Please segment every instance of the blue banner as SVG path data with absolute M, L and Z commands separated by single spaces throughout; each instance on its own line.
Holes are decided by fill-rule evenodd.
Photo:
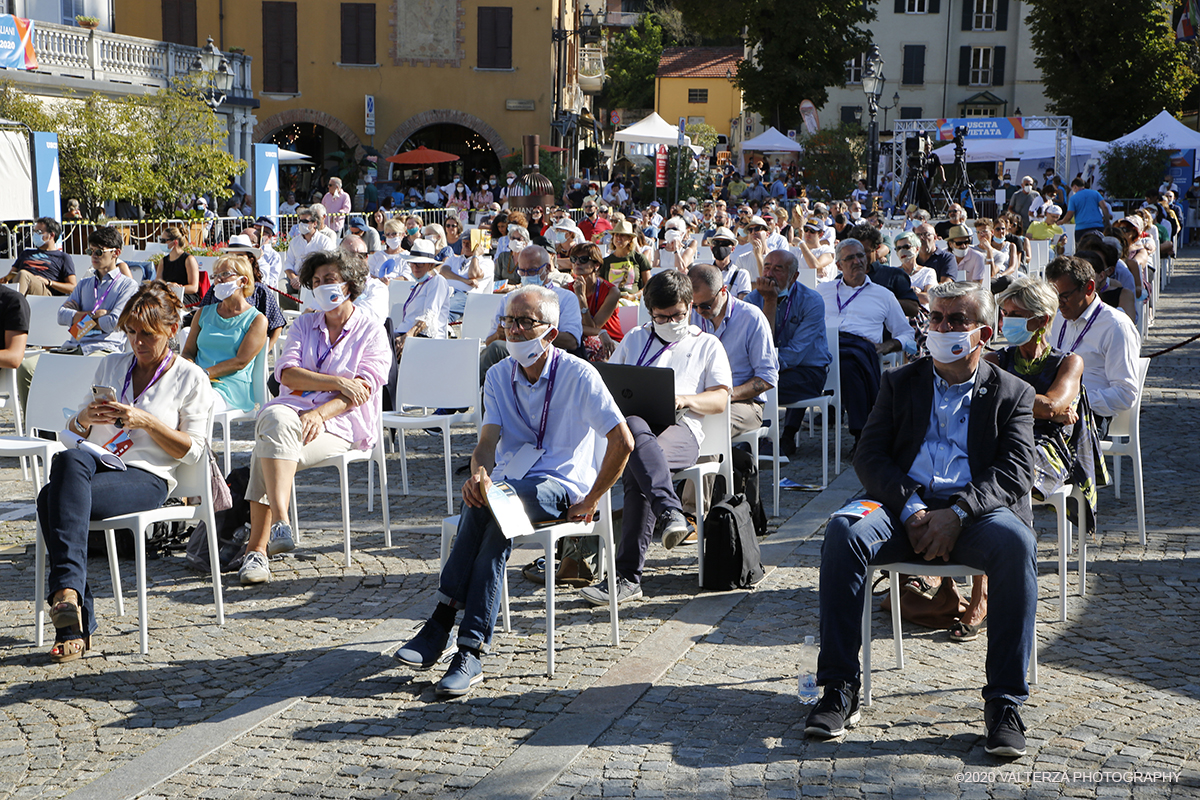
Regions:
M 1195 149 L 1173 151 L 1168 158 L 1168 165 L 1166 172 L 1170 174 L 1172 182 L 1177 186 L 1176 194 L 1178 199 L 1191 187 L 1195 172 L 1196 151 Z
M 278 146 L 274 144 L 254 144 L 255 210 L 256 216 L 276 217 L 278 213 L 280 189 L 279 184 L 279 169 Z
M 56 133 L 33 132 L 34 165 L 34 199 L 35 217 L 51 217 L 61 222 L 60 180 L 58 138 Z
M 34 25 L 33 21 L 9 15 L 0 15 L 0 67 L 11 69 L 38 69 L 38 64 L 33 44 L 33 35 Z
M 967 127 L 966 138 L 1025 138 L 1025 131 L 1022 117 L 972 117 L 968 118 L 938 119 L 938 140 L 949 141 L 953 140 L 955 127 Z

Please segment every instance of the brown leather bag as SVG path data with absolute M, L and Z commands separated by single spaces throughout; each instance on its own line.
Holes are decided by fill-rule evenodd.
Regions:
M 901 581 L 900 602 L 900 611 L 902 619 L 931 629 L 948 629 L 958 621 L 967 608 L 968 600 L 962 597 L 953 578 L 943 577 L 937 592 L 931 599 L 903 588 L 909 576 L 890 576 Z M 883 597 L 879 607 L 884 611 L 891 612 L 890 592 L 886 592 Z

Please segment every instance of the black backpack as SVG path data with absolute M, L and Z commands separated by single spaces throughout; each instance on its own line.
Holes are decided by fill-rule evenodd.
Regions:
M 706 589 L 720 591 L 752 587 L 764 577 L 760 550 L 755 531 L 750 505 L 744 495 L 727 495 L 712 506 L 704 522 L 704 547 L 705 567 L 701 585 Z
M 761 499 L 759 481 L 759 467 L 750 451 L 735 447 L 732 451 L 733 488 L 727 487 L 724 475 L 719 473 L 715 478 L 713 490 L 713 498 L 721 498 L 731 493 L 735 495 L 744 495 L 749 505 L 751 517 L 756 535 L 761 538 L 767 534 L 767 516 Z

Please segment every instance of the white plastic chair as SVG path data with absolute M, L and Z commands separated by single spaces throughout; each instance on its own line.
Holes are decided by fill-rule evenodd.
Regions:
M 60 443 L 33 436 L 31 431 L 38 429 L 57 433 L 63 429 L 66 420 L 73 416 L 84 397 L 100 364 L 100 359 L 80 356 L 45 353 L 39 360 L 31 384 L 24 430 L 31 434 L 0 437 L 0 457 L 31 458 L 35 487 L 40 490 L 48 478 L 50 457 L 64 448 Z M 45 468 L 44 476 L 39 465 L 39 460 Z
M 696 524 L 699 586 L 703 587 L 704 562 L 704 515 L 706 494 L 704 478 L 709 475 L 723 474 L 726 481 L 726 491 L 732 491 L 733 483 L 730 425 L 730 410 L 728 400 L 725 409 L 719 414 L 704 415 L 701 421 L 703 437 L 698 456 L 718 456 L 720 461 L 701 461 L 689 467 L 672 472 L 672 481 L 688 481 L 694 486 L 696 500 Z
M 32 296 L 26 298 L 30 308 L 29 330 L 27 340 L 27 347 L 55 347 L 63 344 L 70 336 L 66 327 L 59 325 L 57 321 L 57 313 L 66 300 L 66 297 Z
M 1044 276 L 1045 270 L 1050 258 L 1050 240 L 1030 240 L 1031 248 L 1031 255 L 1029 267 L 1029 274 L 1033 277 L 1040 278 Z
M 617 309 L 618 317 L 623 335 L 627 335 L 639 326 L 640 303 L 637 305 L 619 305 Z
M 1076 227 L 1075 223 L 1061 224 L 1065 237 L 1065 241 L 1064 254 L 1069 256 L 1075 254 L 1075 233 Z
M 887 570 L 889 574 L 893 636 L 898 670 L 903 670 L 904 664 L 900 610 L 900 583 L 897 577 L 901 574 L 941 577 L 972 576 L 986 574 L 981 570 L 959 564 L 921 561 L 917 562 L 900 562 L 868 565 L 865 588 L 867 587 L 863 610 L 862 627 L 863 679 L 864 705 L 872 705 L 871 674 L 871 649 L 872 595 L 870 588 L 874 582 L 874 575 L 877 570 Z M 1032 648 L 1029 666 L 1029 683 L 1038 684 L 1037 643 L 1037 625 L 1035 616 Z
M 380 472 L 379 480 L 385 541 L 386 547 L 391 548 L 390 514 L 385 456 L 383 446 L 383 429 L 381 424 L 376 432 L 376 442 L 371 450 L 351 450 L 332 456 L 308 468 L 307 470 L 335 467 L 339 473 L 345 562 L 348 568 L 351 564 L 350 516 L 348 474 L 349 465 L 356 462 L 367 461 L 371 466 L 368 472 L 368 512 L 373 511 L 374 479 L 373 465 L 378 464 Z M 294 541 L 299 545 L 300 535 L 297 501 L 296 480 L 292 481 L 291 512 Z M 382 415 L 382 389 L 375 391 L 375 404 Z
M 481 343 L 492 333 L 492 327 L 497 311 L 505 301 L 505 294 L 485 294 L 472 292 L 467 294 L 459 339 L 478 339 Z
M 396 429 L 399 433 L 399 452 L 401 457 L 402 491 L 406 496 L 409 492 L 406 457 L 405 430 L 438 427 L 441 431 L 443 446 L 447 507 L 447 514 L 453 513 L 450 425 L 475 422 L 477 437 L 482 427 L 481 400 L 479 377 L 480 341 L 475 339 L 435 339 L 413 338 L 407 342 L 400 362 L 394 395 L 396 408 L 417 407 L 427 410 L 441 408 L 469 408 L 467 412 L 436 415 L 427 413 L 418 416 L 394 412 L 384 412 L 380 420 L 384 429 Z
M 520 544 L 532 542 L 539 544 L 544 551 L 547 630 L 546 644 L 547 660 L 547 675 L 553 678 L 555 666 L 555 578 L 556 574 L 555 553 L 557 542 L 567 536 L 599 536 L 601 567 L 607 577 L 609 600 L 611 643 L 614 647 L 620 644 L 616 580 L 614 535 L 610 492 L 605 493 L 597 507 L 597 514 L 592 523 L 559 523 L 535 527 L 533 535 L 514 537 L 514 548 Z M 443 570 L 458 528 L 460 515 L 443 519 L 442 527 L 440 564 Z M 511 632 L 507 570 L 505 568 L 502 583 L 501 607 L 503 632 Z M 605 437 L 598 435 L 596 450 L 597 465 L 603 457 L 607 444 Z
M 749 431 L 731 438 L 731 445 L 748 444 L 756 465 L 760 462 L 759 443 L 760 439 L 766 437 L 772 442 L 772 453 L 770 457 L 773 467 L 773 476 L 778 474 L 781 463 L 787 463 L 788 459 L 779 455 L 778 388 L 773 385 L 765 394 L 765 403 L 763 409 L 763 419 L 768 422 L 777 420 L 768 426 Z M 779 482 L 773 478 L 774 482 L 773 501 L 773 516 L 779 516 Z
M 18 389 L 16 373 L 16 369 L 4 368 L 0 370 L 0 408 L 10 404 L 13 409 L 14 435 L 19 437 L 24 435 L 24 428 L 20 405 L 18 401 Z
M 841 414 L 840 353 L 838 343 L 838 324 L 834 322 L 826 325 L 827 346 L 832 357 L 823 394 L 815 397 L 802 399 L 793 403 L 779 406 L 779 411 L 792 408 L 804 409 L 817 408 L 821 409 L 822 431 L 822 488 L 829 486 L 828 473 L 829 421 L 832 412 L 835 442 L 835 474 L 841 474 Z M 778 494 L 780 475 L 776 469 L 775 480 Z M 780 426 L 780 417 L 773 420 L 773 426 Z
M 1072 498 L 1077 504 L 1077 508 L 1082 518 L 1087 501 L 1080 490 L 1072 485 L 1064 485 L 1045 499 L 1041 500 L 1031 497 L 1031 504 L 1035 506 L 1048 505 L 1054 507 L 1056 511 L 1059 552 L 1058 557 L 1058 571 L 1060 591 L 1060 621 L 1067 622 L 1066 603 L 1067 588 L 1066 584 L 1067 564 L 1072 545 L 1072 525 L 1067 516 L 1067 500 Z M 1079 547 L 1078 571 L 1079 575 L 1079 595 L 1086 595 L 1087 536 L 1081 529 L 1078 537 Z
M 88 530 L 104 530 L 114 594 L 118 616 L 124 616 L 124 602 L 116 556 L 115 529 L 129 529 L 134 532 L 139 624 L 139 639 L 141 654 L 148 655 L 148 615 L 145 541 L 152 524 L 159 522 L 182 521 L 196 523 L 203 522 L 207 530 L 214 603 L 218 624 L 224 625 L 222 586 L 208 458 L 207 452 L 194 464 L 179 464 L 175 469 L 176 486 L 169 496 L 175 498 L 200 497 L 200 505 L 174 505 L 91 521 Z M 46 562 L 46 551 L 41 532 L 39 519 L 36 541 L 35 566 L 35 615 L 36 647 L 43 646 Z M 210 408 L 207 427 L 211 433 L 212 413 Z
M 402 308 L 416 284 L 412 281 L 396 280 L 391 280 L 388 286 L 389 294 L 389 303 L 390 307 L 389 316 L 395 326 L 399 322 L 402 316 Z
M 267 346 L 266 342 L 251 365 L 252 391 L 256 407 L 247 411 L 228 408 L 221 412 L 214 413 L 214 425 L 220 425 L 223 433 L 223 456 L 225 476 L 231 471 L 231 425 L 236 422 L 251 421 L 256 419 L 258 411 L 269 401 L 268 386 Z
M 1133 476 L 1140 542 L 1145 547 L 1146 541 L 1145 507 L 1140 440 L 1140 414 L 1146 377 L 1150 362 L 1149 358 L 1139 358 L 1137 364 L 1138 393 L 1131 408 L 1116 414 L 1109 425 L 1108 438 L 1100 441 L 1102 452 L 1113 457 L 1113 485 L 1116 498 L 1120 499 L 1121 471 L 1121 456 L 1130 457 L 1133 468 Z

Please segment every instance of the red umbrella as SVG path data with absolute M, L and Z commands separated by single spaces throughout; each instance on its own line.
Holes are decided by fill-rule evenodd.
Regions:
M 397 164 L 415 166 L 435 164 L 455 161 L 459 160 L 459 156 L 447 152 L 429 149 L 423 145 L 413 150 L 403 152 L 387 157 L 386 161 Z

